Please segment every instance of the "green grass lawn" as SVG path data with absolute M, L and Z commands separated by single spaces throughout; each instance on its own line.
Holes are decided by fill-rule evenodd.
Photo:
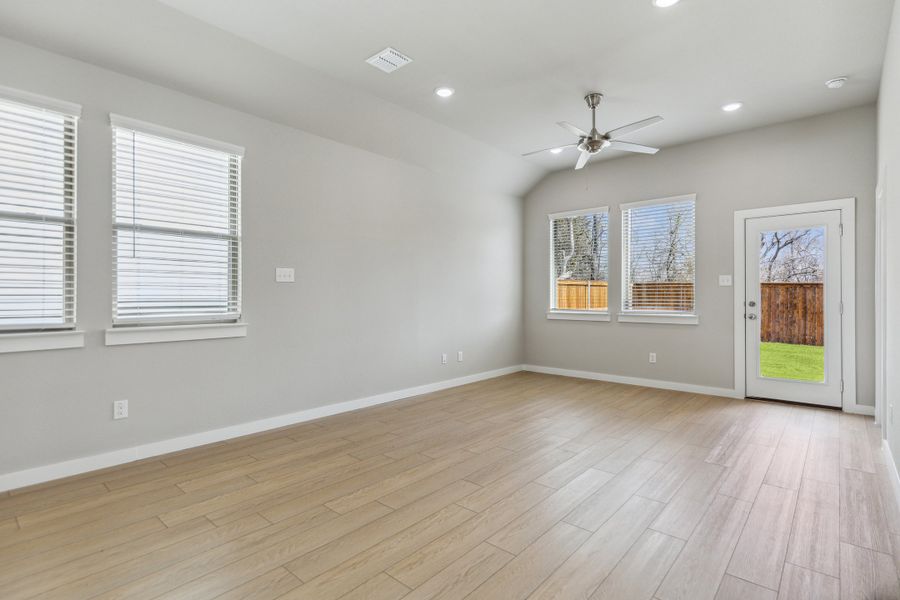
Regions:
M 780 343 L 765 342 L 760 345 L 760 370 L 763 377 L 809 381 L 824 381 L 824 346 L 816 346 Z

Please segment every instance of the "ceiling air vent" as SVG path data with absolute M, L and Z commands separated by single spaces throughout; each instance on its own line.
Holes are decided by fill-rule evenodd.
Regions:
M 390 73 L 412 62 L 412 59 L 393 48 L 389 47 L 367 59 L 366 62 L 386 73 Z

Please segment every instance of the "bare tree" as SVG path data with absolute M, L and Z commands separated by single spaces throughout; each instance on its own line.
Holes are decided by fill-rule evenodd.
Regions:
M 556 278 L 563 280 L 567 279 L 599 281 L 607 281 L 608 275 L 607 242 L 608 228 L 606 215 L 596 214 L 560 219 L 553 222 L 554 262 Z
M 557 279 L 570 279 L 572 274 L 570 266 L 576 252 L 575 241 L 574 219 L 560 219 L 553 222 L 553 247 L 555 267 L 555 272 Z
M 657 238 L 651 247 L 643 248 L 641 259 L 631 262 L 631 281 L 637 281 L 646 280 L 658 282 L 677 282 L 692 281 L 694 273 L 694 255 L 692 245 L 692 239 L 685 213 L 675 212 L 667 215 L 665 230 L 665 235 Z
M 607 239 L 608 233 L 607 221 L 608 217 L 605 215 L 591 215 L 592 222 L 590 229 L 592 234 L 591 247 L 591 260 L 592 258 L 591 280 L 600 281 L 608 281 L 608 273 Z
M 824 241 L 823 230 L 818 228 L 765 232 L 760 239 L 760 280 L 766 282 L 822 282 L 824 274 Z

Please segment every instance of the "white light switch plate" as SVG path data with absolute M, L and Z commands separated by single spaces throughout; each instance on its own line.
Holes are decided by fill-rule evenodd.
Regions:
M 295 282 L 295 272 L 293 268 L 281 267 L 276 267 L 275 272 L 275 281 L 281 283 Z
M 728 287 L 732 286 L 732 275 L 719 275 L 719 286 Z

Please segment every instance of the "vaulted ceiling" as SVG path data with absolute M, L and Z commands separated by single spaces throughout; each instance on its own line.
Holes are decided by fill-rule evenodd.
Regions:
M 566 119 L 587 129 L 590 115 L 582 99 L 588 90 L 607 94 L 599 110 L 600 130 L 607 130 L 654 114 L 665 116 L 666 122 L 633 137 L 638 141 L 664 146 L 855 105 L 875 100 L 885 47 L 892 0 L 684 0 L 672 8 L 658 9 L 648 0 L 456 0 L 452 2 L 396 0 L 267 0 L 259 3 L 240 0 L 161 0 L 179 10 L 484 141 L 514 155 L 570 140 L 554 123 Z M 364 59 L 389 44 L 415 59 L 408 67 L 387 76 L 364 63 Z M 551 170 L 572 163 L 574 156 L 534 158 Z M 840 74 L 852 77 L 841 91 L 826 90 L 823 82 Z M 733 99 L 745 102 L 745 109 L 737 114 L 721 114 L 720 106 Z M 431 93 L 440 84 L 454 87 L 458 94 L 444 102 Z
M 439 171 L 442 162 L 470 173 L 473 179 L 499 177 L 510 190 L 528 186 L 545 171 L 571 167 L 575 152 L 521 159 L 520 153 L 573 141 L 555 122 L 564 119 L 586 128 L 590 117 L 581 97 L 593 90 L 606 94 L 598 113 L 598 129 L 606 130 L 658 113 L 666 121 L 631 136 L 630 140 L 662 147 L 875 101 L 893 0 L 684 0 L 667 10 L 654 7 L 649 0 L 415 0 L 82 0 L 74 3 L 45 0 L 0 0 L 0 34 L 154 81 Z M 387 75 L 364 63 L 365 59 L 389 45 L 413 57 L 411 65 Z M 841 90 L 828 90 L 823 82 L 844 74 L 851 79 Z M 432 92 L 439 84 L 456 88 L 454 97 L 440 100 Z M 743 110 L 724 114 L 719 106 L 735 99 L 745 103 Z

